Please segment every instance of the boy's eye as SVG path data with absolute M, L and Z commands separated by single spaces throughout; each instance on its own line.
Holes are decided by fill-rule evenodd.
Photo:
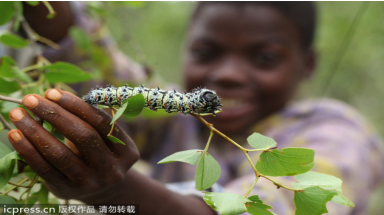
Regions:
M 279 63 L 280 59 L 280 58 L 277 54 L 268 52 L 260 52 L 262 53 L 257 53 L 252 56 L 251 59 L 252 63 L 256 66 L 265 69 L 271 68 L 275 66 Z
M 218 56 L 217 51 L 211 48 L 195 48 L 191 50 L 192 55 L 196 61 L 205 62 L 213 60 Z

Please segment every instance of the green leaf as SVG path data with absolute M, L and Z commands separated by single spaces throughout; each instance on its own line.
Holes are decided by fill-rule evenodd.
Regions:
M 82 50 L 86 52 L 91 50 L 92 44 L 92 43 L 87 33 L 82 29 L 74 26 L 73 28 L 72 26 L 69 32 L 69 33 L 71 37 L 74 41 L 77 46 Z
M 313 168 L 314 164 L 314 150 L 310 149 L 302 148 L 284 148 L 280 151 L 281 150 L 277 149 L 267 152 L 266 151 L 261 154 L 259 159 L 256 164 L 256 168 L 261 174 L 269 176 L 289 176 L 301 174 L 306 172 Z
M 245 203 L 249 201 L 248 199 L 240 195 L 232 193 L 224 193 L 206 192 L 203 198 L 204 200 L 213 210 L 221 212 L 222 215 L 235 215 L 240 214 L 247 211 L 247 209 L 245 205 Z
M 151 110 L 148 108 L 144 108 L 141 114 L 141 117 L 146 119 L 161 118 L 171 117 L 178 114 L 179 113 L 168 113 L 163 109 L 159 109 L 156 111 Z
M 0 78 L 0 93 L 4 93 L 7 94 L 15 92 L 19 90 L 19 84 L 15 81 L 8 81 L 2 78 Z
M 48 196 L 49 192 L 45 185 L 45 183 L 42 183 L 41 186 L 40 190 L 35 194 L 38 196 L 38 200 L 40 204 L 49 204 L 48 200 Z
M 0 131 L 4 130 L 4 127 L 2 123 L 0 121 Z
M 115 123 L 115 121 L 121 117 L 121 116 L 125 111 L 128 105 L 128 99 L 126 100 L 122 103 L 122 105 L 117 111 L 111 121 L 110 125 L 113 125 L 111 124 Z
M 65 138 L 57 129 L 53 128 L 52 127 L 52 131 L 50 133 L 59 140 L 63 143 L 65 142 Z
M 109 106 L 101 105 L 97 105 L 97 108 L 102 109 L 111 108 Z
M 221 169 L 219 164 L 210 154 L 206 152 L 207 153 L 202 153 L 199 160 L 196 168 L 195 179 L 195 185 L 197 190 L 201 191 L 210 188 L 219 178 L 221 173 Z
M 4 25 L 5 24 L 11 20 L 14 14 L 14 2 L 12 1 L 0 1 L 0 25 Z
M 13 171 L 15 166 L 16 160 L 21 160 L 21 157 L 16 153 L 18 152 L 14 151 L 1 158 L 0 161 L 0 190 L 7 184 L 12 176 Z
M 12 151 L 8 146 L 1 142 L 0 143 L 0 159 L 4 157 L 8 154 L 12 152 Z
M 337 195 L 333 197 L 331 201 L 340 204 L 350 207 L 355 207 L 354 203 L 347 199 L 342 193 L 341 184 L 342 186 L 342 180 L 336 177 L 329 175 L 311 171 L 309 172 L 295 176 L 295 179 L 300 182 L 298 183 L 292 183 L 293 187 L 294 188 L 298 189 L 302 189 L 313 186 L 318 186 L 323 189 L 330 190 L 336 190 L 338 194 Z
M 262 135 L 258 133 L 253 133 L 252 135 L 247 138 L 247 142 L 253 147 L 256 149 L 265 150 L 267 150 L 276 146 L 277 144 L 273 139 Z
M 273 215 L 274 213 L 270 211 L 268 211 L 268 209 L 272 209 L 272 207 L 263 203 L 256 194 L 253 196 L 247 198 L 252 202 L 247 202 L 246 204 L 247 212 L 251 214 L 258 215 Z
M 108 139 L 114 143 L 119 143 L 125 145 L 126 145 L 126 144 L 117 138 L 111 135 L 106 137 L 108 138 Z
M 3 56 L 0 60 L 0 77 L 2 77 L 12 79 L 16 78 L 20 80 L 28 83 L 32 83 L 34 81 L 30 78 L 31 77 L 19 69 L 15 62 L 11 57 L 7 56 Z
M 58 62 L 53 64 L 42 67 L 40 69 L 46 70 L 47 73 L 45 75 L 46 79 L 51 83 L 56 83 L 60 82 L 69 83 L 76 83 L 86 81 L 92 78 L 91 74 L 85 72 L 78 67 L 74 65 L 68 63 L 62 62 Z
M 16 77 L 15 73 L 16 73 L 15 71 L 17 68 L 15 61 L 11 58 L 7 56 L 3 56 L 0 60 L 0 77 L 9 78 L 11 79 Z
M 16 199 L 10 196 L 8 196 L 0 195 L 0 202 L 1 206 L 9 204 L 16 204 Z
M 9 47 L 19 49 L 17 48 L 22 48 L 26 47 L 29 43 L 29 41 L 17 35 L 7 31 L 0 35 L 0 42 L 5 45 Z
M 333 196 L 337 195 L 337 192 L 333 190 L 326 190 L 319 188 L 321 187 L 315 186 L 317 187 L 310 187 L 305 189 L 301 192 L 295 192 L 294 199 L 294 203 L 296 207 L 295 215 L 320 215 L 328 212 L 326 207 L 326 203 L 331 200 Z
M 25 199 L 21 201 L 18 202 L 18 205 L 21 209 L 21 207 L 26 208 L 31 208 L 38 200 L 38 196 L 36 196 L 33 194 L 30 196 L 29 196 L 27 200 Z
M 52 131 L 52 127 L 53 128 L 51 124 L 46 121 L 43 122 L 43 127 L 48 131 Z
M 36 173 L 29 167 L 31 166 L 25 166 L 22 173 L 26 174 L 24 175 L 27 176 L 30 180 L 34 180 L 33 179 L 36 175 Z
M 26 1 L 26 3 L 32 6 L 37 6 L 39 3 L 39 1 Z
M 158 164 L 162 164 L 167 163 L 176 162 L 176 161 L 188 163 L 194 165 L 196 165 L 198 162 L 203 150 L 195 149 L 191 150 L 189 150 L 178 152 L 177 152 L 165 158 L 158 162 Z
M 128 101 L 128 105 L 123 114 L 129 117 L 135 117 L 139 115 L 143 109 L 145 104 L 145 100 L 143 95 L 142 94 L 138 94 L 125 100 L 124 102 Z

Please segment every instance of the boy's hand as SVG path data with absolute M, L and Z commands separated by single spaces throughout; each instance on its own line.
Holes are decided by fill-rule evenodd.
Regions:
M 32 113 L 48 122 L 76 146 L 82 156 L 79 156 L 53 136 L 39 124 L 22 108 L 15 108 L 10 113 L 11 120 L 17 128 L 9 132 L 8 137 L 16 151 L 20 154 L 35 172 L 47 182 L 48 187 L 56 196 L 66 199 L 72 198 L 88 202 L 104 202 L 115 194 L 123 180 L 128 170 L 139 158 L 139 154 L 135 145 L 128 135 L 116 125 L 112 135 L 123 141 L 126 145 L 110 142 L 107 137 L 111 127 L 111 116 L 99 109 L 93 107 L 71 93 L 50 88 L 45 94 L 45 98 L 38 95 L 27 95 L 23 100 L 23 105 L 29 109 Z

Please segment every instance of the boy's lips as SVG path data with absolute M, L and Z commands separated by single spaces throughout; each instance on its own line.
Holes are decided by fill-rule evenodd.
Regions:
M 249 101 L 242 99 L 236 99 L 222 98 L 221 100 L 221 104 L 225 105 L 222 108 L 222 112 L 217 115 L 218 119 L 225 120 L 231 120 L 240 117 L 244 117 L 249 114 L 252 113 L 253 109 L 255 108 L 253 104 L 252 105 Z

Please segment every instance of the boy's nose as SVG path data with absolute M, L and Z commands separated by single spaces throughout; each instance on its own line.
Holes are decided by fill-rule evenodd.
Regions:
M 219 86 L 222 87 L 227 87 L 231 88 L 240 87 L 247 82 L 248 79 L 246 73 L 245 69 L 242 63 L 239 59 L 228 59 L 223 61 L 211 74 L 211 79 L 214 83 L 214 84 Z

